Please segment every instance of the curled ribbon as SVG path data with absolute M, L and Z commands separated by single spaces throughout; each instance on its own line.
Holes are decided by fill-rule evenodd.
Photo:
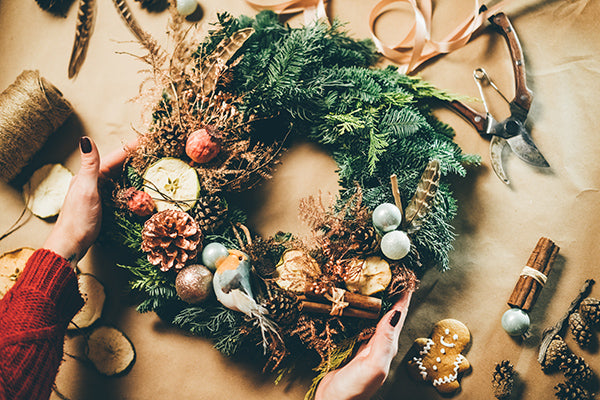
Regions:
M 547 278 L 546 274 L 545 276 L 541 271 L 535 269 L 528 266 L 525 266 L 522 271 L 521 270 L 520 276 L 529 277 L 533 278 L 536 281 L 543 287 L 545 285 Z
M 330 315 L 337 316 L 341 316 L 345 307 L 349 306 L 349 303 L 344 301 L 345 290 L 340 288 L 332 288 L 332 295 L 324 294 L 326 299 L 332 302 L 332 306 L 331 308 Z
M 267 5 L 260 1 L 250 0 L 246 0 L 247 3 L 258 10 L 271 10 L 278 14 L 284 14 L 282 15 L 293 14 L 303 12 L 306 25 L 316 20 L 323 19 L 327 19 L 327 16 L 324 4 L 324 0 L 296 0 L 280 1 Z
M 504 0 L 490 8 L 482 11 L 478 0 L 474 1 L 473 13 L 462 22 L 449 34 L 440 41 L 431 40 L 431 25 L 433 10 L 431 0 L 381 0 L 372 9 L 369 18 L 369 27 L 372 38 L 380 52 L 387 58 L 399 65 L 399 73 L 410 73 L 424 62 L 438 55 L 451 52 L 467 44 L 473 35 L 487 19 L 501 10 L 511 0 Z M 395 45 L 390 46 L 382 42 L 375 33 L 375 25 L 378 18 L 395 3 L 408 3 L 414 15 L 414 22 L 407 35 Z

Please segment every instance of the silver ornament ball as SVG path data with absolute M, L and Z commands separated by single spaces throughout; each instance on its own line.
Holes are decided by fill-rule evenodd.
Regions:
M 198 6 L 197 0 L 176 0 L 176 7 L 178 12 L 183 16 L 188 16 L 194 13 L 196 10 Z
M 208 268 L 212 271 L 215 271 L 217 262 L 221 259 L 229 256 L 229 252 L 227 248 L 223 244 L 216 242 L 212 242 L 205 246 L 202 252 L 202 263 Z
M 394 230 L 400 226 L 402 219 L 402 213 L 399 208 L 395 205 L 390 203 L 383 203 L 376 207 L 372 215 L 372 220 L 374 227 L 382 232 L 389 232 Z
M 511 336 L 519 336 L 525 334 L 529 330 L 530 324 L 530 319 L 528 314 L 522 310 L 517 308 L 511 308 L 504 313 L 502 317 L 501 322 L 503 329 Z
M 381 250 L 385 257 L 392 260 L 398 260 L 404 258 L 410 251 L 411 244 L 410 240 L 408 236 L 405 232 L 401 231 L 392 231 L 385 234 L 382 238 L 380 246 Z

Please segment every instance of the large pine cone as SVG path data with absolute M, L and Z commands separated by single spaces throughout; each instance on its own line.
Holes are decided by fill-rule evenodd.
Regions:
M 585 348 L 589 347 L 592 336 L 592 331 L 589 325 L 584 321 L 579 313 L 575 312 L 569 316 L 569 326 L 572 334 L 575 340 L 581 348 Z
M 225 216 L 228 210 L 226 202 L 217 196 L 204 196 L 199 199 L 194 209 L 195 218 L 203 232 L 208 234 L 212 233 L 222 225 L 225 220 Z
M 512 393 L 513 388 L 514 384 L 514 378 L 515 372 L 512 364 L 508 360 L 504 360 L 496 364 L 493 374 L 492 383 L 495 397 L 500 400 L 504 400 L 509 399 Z
M 357 255 L 370 255 L 376 252 L 378 248 L 379 244 L 379 240 L 377 236 L 377 232 L 375 230 L 372 226 L 362 226 L 353 231 L 350 235 L 350 249 L 354 251 Z
M 199 228 L 195 220 L 188 214 L 182 211 L 176 210 L 166 210 L 155 214 L 147 220 L 142 231 L 142 240 L 141 249 L 148 253 L 147 256 L 149 262 L 154 265 L 160 265 L 161 271 L 167 271 L 174 267 L 177 271 L 184 267 L 187 261 L 196 257 L 202 237 L 202 233 Z
M 594 377 L 594 373 L 590 367 L 583 358 L 571 353 L 564 357 L 562 362 L 559 367 L 559 368 L 564 374 L 567 379 L 574 383 L 583 387 L 587 387 Z
M 566 381 L 565 383 L 560 383 L 555 386 L 555 396 L 560 400 L 585 400 L 592 399 L 592 395 L 588 391 L 582 387 L 570 381 Z
M 542 370 L 546 373 L 556 371 L 558 367 L 566 356 L 571 353 L 567 346 L 565 342 L 561 337 L 557 335 L 550 343 L 547 349 L 546 353 L 545 358 L 542 364 Z
M 296 297 L 288 292 L 273 285 L 269 289 L 270 295 L 263 304 L 269 313 L 269 317 L 281 327 L 285 327 L 289 326 L 297 321 L 300 314 L 299 303 Z
M 588 297 L 581 302 L 579 311 L 582 317 L 588 324 L 592 325 L 596 325 L 600 324 L 600 300 L 593 298 Z

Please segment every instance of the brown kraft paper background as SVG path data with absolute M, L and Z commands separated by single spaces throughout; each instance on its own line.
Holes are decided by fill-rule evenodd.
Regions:
M 506 186 L 494 174 L 489 163 L 489 144 L 458 116 L 442 109 L 438 116 L 457 130 L 456 140 L 466 152 L 480 154 L 484 162 L 464 179 L 456 178 L 454 188 L 461 209 L 453 224 L 458 235 L 451 257 L 451 270 L 443 274 L 430 269 L 414 297 L 391 374 L 379 397 L 385 399 L 441 399 L 432 387 L 414 382 L 406 375 L 404 358 L 415 338 L 428 336 L 434 323 L 443 318 L 458 318 L 470 328 L 473 342 L 466 355 L 474 369 L 462 379 L 457 399 L 493 399 L 490 379 L 495 362 L 511 359 L 522 381 L 521 399 L 550 399 L 562 375 L 544 376 L 536 360 L 541 331 L 558 320 L 587 278 L 599 278 L 600 152 L 599 118 L 600 88 L 600 45 L 599 36 L 600 2 L 581 0 L 544 1 L 529 0 L 512 3 L 506 10 L 520 38 L 525 54 L 528 84 L 535 94 L 529 117 L 532 137 L 553 168 L 547 170 L 535 169 L 508 153 L 504 165 L 513 184 Z M 91 135 L 104 155 L 132 139 L 144 126 L 138 105 L 128 101 L 137 95 L 145 65 L 123 52 L 140 54 L 140 49 L 110 1 L 99 1 L 94 31 L 85 63 L 75 80 L 67 79 L 67 68 L 73 42 L 77 5 L 72 6 L 66 18 L 56 18 L 41 10 L 33 0 L 0 0 L 0 91 L 7 87 L 23 69 L 39 69 L 41 74 L 61 90 L 76 111 L 53 136 L 33 165 L 59 161 L 76 173 L 79 160 L 77 146 L 79 135 Z M 132 298 L 126 295 L 126 274 L 115 266 L 114 249 L 95 246 L 80 263 L 81 270 L 94 273 L 105 283 L 108 296 L 103 319 L 123 330 L 134 343 L 138 359 L 128 375 L 118 378 L 101 377 L 89 367 L 67 356 L 59 372 L 56 386 L 71 399 L 303 399 L 309 380 L 285 381 L 275 387 L 272 377 L 262 375 L 259 363 L 238 363 L 223 357 L 204 339 L 193 337 L 165 324 L 154 314 L 137 314 Z M 310 194 L 336 192 L 335 163 L 313 144 L 296 145 L 285 155 L 275 177 L 256 192 L 247 195 L 253 206 L 251 226 L 266 235 L 280 230 L 305 233 L 297 217 L 298 200 Z M 418 72 L 426 79 L 451 92 L 479 97 L 472 75 L 473 68 L 483 67 L 509 99 L 513 94 L 512 70 L 506 41 L 487 26 L 466 47 L 427 64 Z M 499 325 L 508 297 L 526 260 L 540 236 L 548 236 L 562 249 L 532 314 L 532 337 L 524 342 L 510 338 Z M 356 38 L 368 37 L 367 16 L 375 0 L 331 0 L 329 15 L 339 17 Z M 470 0 L 441 0 L 434 3 L 433 37 L 443 37 L 474 8 Z M 0 243 L 0 252 L 23 246 L 40 247 L 53 225 L 33 217 L 26 226 Z M 8 229 L 24 207 L 19 189 L 0 183 L 0 232 Z M 250 14 L 256 13 L 241 0 L 199 0 L 203 14 L 197 26 L 204 31 L 219 11 Z M 142 26 L 164 44 L 168 13 L 151 15 L 130 0 L 129 4 Z M 390 44 L 406 33 L 406 18 L 396 11 L 381 17 L 376 29 Z M 494 115 L 507 116 L 507 107 L 491 89 L 486 92 Z M 600 355 L 580 350 L 569 337 L 568 345 L 600 372 Z M 81 339 L 68 339 L 65 349 L 73 354 L 81 350 Z M 294 26 L 303 22 L 301 15 L 289 20 Z M 600 288 L 594 288 L 591 295 L 600 297 Z M 482 104 L 473 103 L 475 108 L 483 110 Z

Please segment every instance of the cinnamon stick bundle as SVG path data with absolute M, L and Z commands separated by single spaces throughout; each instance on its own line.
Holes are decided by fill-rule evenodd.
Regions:
M 350 307 L 364 310 L 379 314 L 381 310 L 382 303 L 381 299 L 375 297 L 367 296 L 347 291 L 344 294 L 344 302 L 348 303 Z M 324 295 L 311 292 L 306 292 L 306 298 L 313 301 L 324 303 L 330 302 Z M 331 296 L 331 293 L 328 294 Z
M 370 311 L 358 309 L 350 307 L 345 307 L 342 311 L 342 316 L 347 317 L 353 317 L 365 319 L 376 319 L 379 317 L 379 313 L 377 313 Z M 322 314 L 330 314 L 331 310 L 331 306 L 327 304 L 320 303 L 308 301 L 301 301 L 301 310 L 307 312 L 317 313 Z
M 507 303 L 509 306 L 519 308 L 528 313 L 533 307 L 544 285 L 533 277 L 523 273 L 519 278 Z M 560 248 L 550 239 L 543 237 L 538 241 L 527 262 L 526 266 L 540 272 L 545 276 L 548 276 Z
M 382 301 L 378 298 L 345 291 L 343 301 L 349 305 L 342 309 L 342 316 L 354 317 L 368 319 L 377 319 L 381 311 Z M 297 297 L 301 302 L 302 309 L 308 312 L 330 314 L 332 308 L 331 299 L 332 293 L 330 289 L 327 297 L 323 293 L 308 291 L 302 296 Z

